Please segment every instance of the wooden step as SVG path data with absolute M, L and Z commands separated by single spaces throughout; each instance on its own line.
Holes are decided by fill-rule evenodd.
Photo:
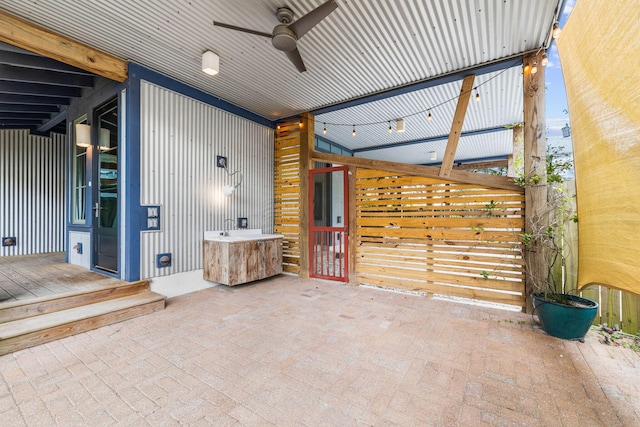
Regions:
M 136 294 L 142 292 L 148 291 L 150 288 L 148 279 L 129 283 L 123 282 L 90 290 L 83 290 L 75 292 L 54 295 L 0 304 L 0 323 L 46 314 L 71 308 L 94 303 Z
M 0 355 L 6 354 L 94 329 L 164 309 L 166 297 L 148 290 L 140 293 L 66 309 L 44 314 L 6 322 L 0 324 Z

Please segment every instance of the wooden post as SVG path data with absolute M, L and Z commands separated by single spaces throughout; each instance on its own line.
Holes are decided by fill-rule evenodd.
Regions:
M 348 210 L 349 244 L 348 248 L 349 260 L 348 266 L 349 276 L 349 283 L 353 285 L 358 285 L 356 269 L 357 261 L 356 255 L 357 247 L 357 237 L 358 233 L 357 228 L 356 188 L 357 179 L 356 178 L 356 174 L 357 168 L 354 166 L 349 166 L 348 171 Z
M 311 156 L 314 150 L 314 117 L 309 113 L 302 113 L 300 124 L 300 166 L 299 170 L 300 176 L 300 201 L 299 205 L 300 211 L 300 270 L 299 274 L 301 278 L 309 278 L 309 272 L 309 184 L 309 171 L 312 167 L 312 160 Z
M 458 143 L 460 138 L 469 100 L 475 79 L 475 75 L 469 75 L 464 78 L 462 85 L 450 131 L 447 144 L 441 165 L 439 175 L 441 178 L 445 178 L 449 177 L 452 170 Z
M 524 151 L 523 128 L 521 125 L 517 125 L 512 129 L 513 149 L 513 154 L 508 157 L 507 177 L 515 178 L 523 173 L 524 161 Z
M 544 212 L 547 201 L 546 154 L 545 119 L 545 86 L 544 67 L 540 65 L 542 58 L 542 51 L 537 54 L 527 54 L 523 59 L 524 126 L 523 130 L 524 142 L 524 169 L 525 179 L 530 183 L 530 178 L 536 176 L 540 179 L 537 184 L 528 184 L 525 190 L 525 234 L 532 231 L 532 221 L 539 221 Z M 528 313 L 532 312 L 531 293 L 535 290 L 534 283 L 545 284 L 548 278 L 548 267 L 542 249 L 542 245 L 538 239 L 534 239 L 533 244 L 525 249 L 525 293 L 527 300 L 525 309 Z M 531 68 L 537 61 L 537 73 L 531 74 Z

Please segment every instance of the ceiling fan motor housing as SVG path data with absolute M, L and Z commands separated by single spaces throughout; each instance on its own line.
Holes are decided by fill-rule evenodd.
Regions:
M 293 18 L 294 14 L 292 10 L 286 7 L 279 7 L 276 12 L 276 16 L 279 22 L 283 24 L 290 24 L 293 20 Z
M 286 24 L 281 24 L 276 26 L 273 31 L 272 44 L 275 48 L 281 51 L 290 51 L 296 49 L 297 45 L 297 38 L 295 34 L 290 30 Z

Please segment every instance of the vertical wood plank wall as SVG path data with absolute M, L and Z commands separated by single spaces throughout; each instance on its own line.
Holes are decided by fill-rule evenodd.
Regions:
M 357 233 L 356 271 L 358 283 L 405 289 L 443 295 L 481 300 L 524 307 L 524 269 L 520 234 L 524 226 L 524 197 L 522 193 L 430 178 L 401 175 L 377 170 L 357 169 L 356 197 Z
M 274 233 L 284 235 L 283 244 L 283 271 L 298 274 L 300 270 L 300 205 L 302 198 L 300 192 L 300 130 L 299 121 L 280 124 L 276 130 L 274 164 L 275 175 L 274 180 L 275 201 L 274 205 L 275 211 L 274 216 L 275 220 Z

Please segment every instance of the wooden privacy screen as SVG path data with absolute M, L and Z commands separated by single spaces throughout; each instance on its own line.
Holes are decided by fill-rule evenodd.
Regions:
M 274 187 L 275 199 L 275 233 L 283 235 L 283 271 L 299 274 L 300 268 L 300 202 L 301 198 L 300 191 L 300 130 L 299 121 L 280 124 L 276 130 L 275 149 Z
M 522 257 L 523 246 L 521 237 L 524 227 L 524 194 L 516 191 L 493 189 L 478 185 L 464 184 L 438 179 L 395 174 L 390 172 L 358 168 L 356 176 L 357 236 L 356 269 L 358 283 L 406 289 L 441 295 L 469 298 L 524 307 L 524 265 Z

